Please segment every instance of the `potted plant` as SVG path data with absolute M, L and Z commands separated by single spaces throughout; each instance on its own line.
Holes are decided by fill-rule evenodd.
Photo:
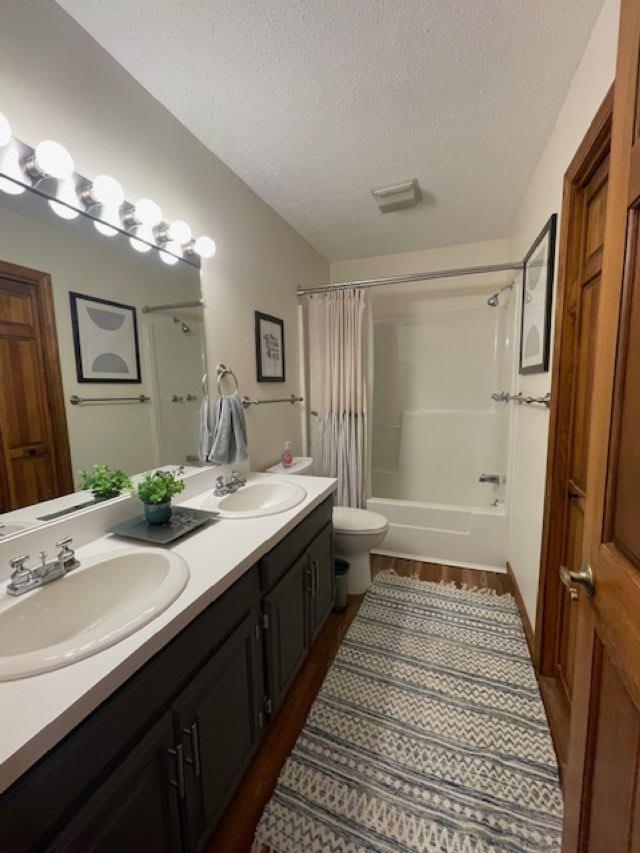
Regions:
M 82 489 L 90 489 L 96 502 L 116 497 L 121 494 L 124 490 L 131 487 L 131 478 L 119 469 L 112 470 L 107 464 L 94 465 L 92 471 L 80 471 Z
M 146 521 L 152 524 L 162 524 L 169 521 L 172 511 L 171 500 L 173 496 L 183 491 L 185 487 L 184 482 L 171 472 L 158 470 L 154 472 L 145 474 L 137 485 L 131 489 L 132 494 L 136 494 L 143 503 Z

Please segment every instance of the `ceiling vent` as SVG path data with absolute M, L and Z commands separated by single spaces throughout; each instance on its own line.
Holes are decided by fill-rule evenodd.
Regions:
M 421 194 L 417 179 L 415 179 L 396 184 L 372 189 L 371 191 L 382 214 L 416 206 L 421 199 Z

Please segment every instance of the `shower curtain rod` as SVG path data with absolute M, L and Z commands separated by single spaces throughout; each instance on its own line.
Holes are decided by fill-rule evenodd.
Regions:
M 456 268 L 388 277 L 359 280 L 347 282 L 328 283 L 304 288 L 297 288 L 296 295 L 303 296 L 349 288 L 359 289 L 447 278 L 470 275 L 497 272 L 523 270 L 524 266 L 523 262 L 508 263 Z

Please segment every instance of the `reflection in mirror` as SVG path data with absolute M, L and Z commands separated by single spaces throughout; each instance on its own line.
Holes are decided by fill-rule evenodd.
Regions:
M 0 536 L 6 536 L 91 504 L 95 498 L 89 489 L 80 490 L 83 472 L 105 464 L 130 476 L 162 466 L 181 466 L 198 460 L 198 413 L 202 401 L 205 349 L 199 271 L 188 263 L 162 264 L 159 252 L 120 234 L 101 234 L 91 220 L 81 215 L 71 221 L 59 218 L 44 198 L 28 191 L 18 196 L 0 192 Z

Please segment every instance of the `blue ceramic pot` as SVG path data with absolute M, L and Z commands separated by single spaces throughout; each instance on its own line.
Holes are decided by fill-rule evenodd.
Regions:
M 147 522 L 151 524 L 162 524 L 166 523 L 170 520 L 172 512 L 172 506 L 170 502 L 158 504 L 144 504 L 144 513 Z

